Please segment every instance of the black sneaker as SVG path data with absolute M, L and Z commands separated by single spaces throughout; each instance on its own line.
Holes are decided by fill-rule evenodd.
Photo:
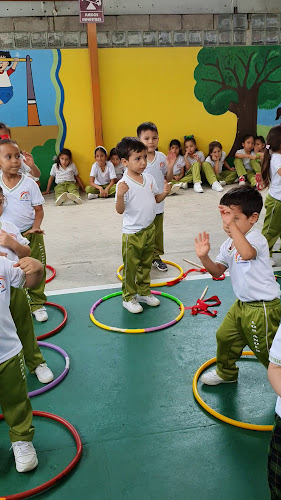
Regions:
M 159 258 L 160 259 L 156 259 L 152 262 L 152 266 L 157 268 L 160 271 L 168 271 L 168 266 Z

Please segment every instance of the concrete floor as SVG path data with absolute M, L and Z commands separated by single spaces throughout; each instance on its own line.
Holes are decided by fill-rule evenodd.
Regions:
M 47 254 L 47 263 L 55 267 L 57 274 L 56 279 L 47 284 L 46 291 L 58 290 L 120 283 L 116 275 L 116 271 L 121 262 L 122 216 L 116 213 L 114 199 L 107 199 L 87 200 L 84 194 L 82 196 L 84 203 L 80 205 L 75 205 L 69 202 L 57 208 L 54 203 L 54 194 L 46 196 L 45 215 L 42 227 L 45 231 L 45 242 Z M 220 216 L 217 207 L 223 193 L 214 192 L 208 186 L 204 186 L 204 194 L 195 193 L 191 187 L 186 191 L 180 190 L 179 194 L 168 197 L 165 202 L 165 219 L 164 226 L 165 248 L 165 258 L 181 265 L 185 271 L 191 267 L 181 259 L 185 257 L 198 262 L 194 247 L 194 237 L 201 231 L 209 231 L 211 239 L 211 257 L 215 257 L 221 244 L 226 237 L 222 227 Z M 152 269 L 152 279 L 176 276 L 178 272 L 171 268 L 165 274 Z M 274 259 L 279 267 L 281 261 L 281 254 L 275 254 Z M 262 227 L 264 216 L 264 208 L 257 226 Z M 264 199 L 267 191 L 263 195 Z

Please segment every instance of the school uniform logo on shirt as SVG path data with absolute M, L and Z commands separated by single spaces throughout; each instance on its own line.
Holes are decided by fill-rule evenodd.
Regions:
M 29 201 L 30 199 L 30 193 L 29 191 L 25 191 L 21 193 L 20 196 L 20 201 Z
M 236 252 L 235 257 L 235 262 L 238 264 L 245 264 L 249 262 L 248 260 L 244 260 L 238 252 Z
M 0 276 L 0 293 L 2 293 L 6 291 L 6 281 L 4 277 L 2 276 Z
M 160 169 L 163 170 L 165 166 L 165 162 L 160 162 Z

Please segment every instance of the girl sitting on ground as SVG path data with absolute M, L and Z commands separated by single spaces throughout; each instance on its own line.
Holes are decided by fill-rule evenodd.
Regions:
M 95 150 L 95 157 L 96 161 L 92 166 L 90 174 L 90 185 L 86 187 L 86 192 L 88 195 L 88 199 L 94 199 L 99 197 L 104 198 L 115 195 L 116 186 L 115 184 L 117 176 L 113 164 L 109 161 L 107 161 L 107 153 L 106 149 L 102 146 L 98 146 Z
M 117 153 L 117 152 L 116 148 L 112 148 L 109 155 L 109 160 L 113 165 L 115 170 L 116 176 L 116 183 L 122 178 L 124 173 L 125 169 Z
M 80 177 L 76 165 L 72 161 L 72 155 L 69 149 L 64 148 L 61 151 L 51 169 L 46 191 L 42 193 L 45 195 L 49 194 L 54 179 L 56 184 L 55 188 L 55 203 L 58 207 L 68 199 L 72 200 L 75 204 L 81 204 L 82 200 L 79 193 L 79 185 L 83 192 L 85 189 Z
M 235 167 L 230 167 L 226 161 L 226 153 L 222 150 L 222 146 L 220 142 L 216 141 L 212 141 L 209 145 L 209 154 L 205 161 L 203 164 L 204 169 L 204 163 L 206 162 L 210 164 L 212 168 L 214 173 L 213 182 L 216 180 L 223 186 L 227 184 L 232 184 L 237 179 L 237 175 Z M 224 172 L 222 169 L 224 166 L 226 169 Z

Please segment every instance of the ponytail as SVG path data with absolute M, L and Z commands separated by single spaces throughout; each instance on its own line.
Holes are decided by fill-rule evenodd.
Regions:
M 269 150 L 268 146 L 267 146 L 264 152 L 264 156 L 261 168 L 261 174 L 264 188 L 268 187 L 270 183 L 270 167 L 271 153 L 270 155 Z

